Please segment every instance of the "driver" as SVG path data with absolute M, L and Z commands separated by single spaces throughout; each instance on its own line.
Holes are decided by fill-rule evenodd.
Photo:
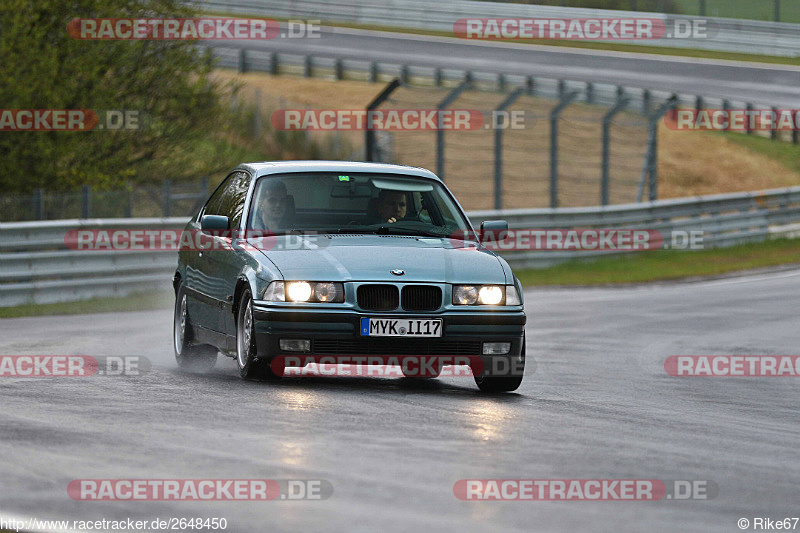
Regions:
M 259 208 L 256 212 L 254 219 L 254 229 L 259 230 L 274 230 L 284 228 L 290 225 L 290 215 L 288 207 L 288 196 L 286 186 L 282 181 L 276 180 L 271 180 L 266 186 L 263 192 Z
M 405 192 L 382 189 L 378 195 L 377 210 L 380 222 L 384 222 L 393 223 L 405 217 L 407 212 L 407 197 Z

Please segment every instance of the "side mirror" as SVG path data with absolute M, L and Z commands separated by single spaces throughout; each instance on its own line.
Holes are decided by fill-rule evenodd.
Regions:
M 209 233 L 214 232 L 227 231 L 229 228 L 229 220 L 227 216 L 213 215 L 204 215 L 201 220 L 201 231 Z
M 507 235 L 505 235 L 508 231 L 508 223 L 504 220 L 489 220 L 481 223 L 480 230 L 480 242 L 485 242 L 487 233 L 492 235 L 492 240 L 496 242 L 502 240 Z

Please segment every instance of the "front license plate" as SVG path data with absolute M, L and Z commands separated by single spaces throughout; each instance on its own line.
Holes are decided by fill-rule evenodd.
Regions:
M 361 318 L 361 335 L 366 336 L 389 337 L 441 337 L 442 323 L 442 319 L 415 319 L 373 318 Z

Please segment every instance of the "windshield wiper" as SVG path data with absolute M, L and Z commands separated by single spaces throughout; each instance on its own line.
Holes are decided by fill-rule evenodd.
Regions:
M 445 235 L 439 233 L 418 229 L 414 229 L 391 226 L 382 226 L 375 232 L 379 234 L 394 235 L 416 236 L 440 238 L 445 238 Z

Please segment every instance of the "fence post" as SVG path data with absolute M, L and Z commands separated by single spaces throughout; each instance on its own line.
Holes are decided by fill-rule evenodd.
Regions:
M 495 124 L 495 182 L 494 209 L 502 209 L 503 202 L 502 201 L 502 135 L 505 127 L 509 126 L 510 120 L 509 116 L 508 122 L 503 125 L 504 127 L 499 127 L 499 124 Z M 504 100 L 496 110 L 495 116 L 499 116 L 499 113 L 504 111 L 515 102 L 518 97 L 524 92 L 524 88 L 517 88 Z
M 467 79 L 460 84 L 446 95 L 437 105 L 437 119 L 436 142 L 437 166 L 437 176 L 444 181 L 444 138 L 443 119 L 441 115 L 441 111 L 449 107 L 461 94 L 465 90 L 471 87 L 471 81 Z
M 578 97 L 580 91 L 573 91 L 562 96 L 558 104 L 551 112 L 550 117 L 551 134 L 550 181 L 550 207 L 554 208 L 558 207 L 558 120 L 562 111 Z M 562 82 L 558 84 L 561 86 Z
M 781 115 L 776 107 L 772 107 L 772 113 L 776 127 L 771 129 L 770 135 L 772 140 L 776 140 L 778 137 L 778 130 L 777 126 L 779 122 Z
M 83 185 L 81 191 L 81 219 L 87 219 L 91 217 L 91 187 L 88 185 Z
M 369 103 L 366 109 L 367 113 L 367 127 L 365 131 L 365 160 L 370 162 L 375 161 L 375 149 L 376 145 L 375 136 L 375 132 L 371 128 L 371 122 L 369 119 L 369 113 L 381 105 L 395 89 L 401 85 L 400 80 L 396 78 L 387 85 L 384 89 L 373 101 Z
M 166 217 L 170 217 L 171 199 L 171 180 L 165 180 L 162 184 L 163 208 L 163 215 L 166 219 Z
M 603 130 L 602 147 L 602 166 L 601 189 L 601 206 L 609 205 L 610 162 L 610 127 L 615 115 L 622 111 L 628 104 L 630 100 L 620 95 L 617 102 L 606 114 L 603 118 L 602 126 Z
M 645 178 L 649 175 L 648 191 L 650 201 L 657 200 L 658 175 L 657 168 L 658 157 L 657 152 L 658 126 L 658 122 L 668 111 L 677 107 L 679 100 L 677 95 L 673 94 L 671 98 L 657 109 L 656 112 L 649 116 L 649 128 L 648 147 L 637 192 L 637 203 L 642 201 Z

